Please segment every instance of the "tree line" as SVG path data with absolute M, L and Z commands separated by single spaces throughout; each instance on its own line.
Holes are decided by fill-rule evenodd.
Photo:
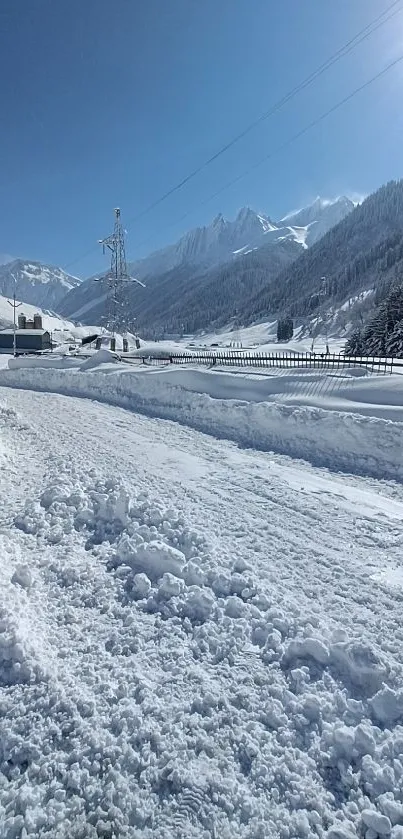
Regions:
M 376 312 L 366 325 L 353 331 L 345 345 L 345 354 L 351 356 L 366 356 L 403 358 L 403 284 L 395 284 L 389 291 L 385 299 L 379 306 Z

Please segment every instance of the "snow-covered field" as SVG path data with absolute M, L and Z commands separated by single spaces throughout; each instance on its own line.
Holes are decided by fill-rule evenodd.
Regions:
M 352 412 L 281 403 L 269 378 L 182 370 L 132 371 L 111 363 L 97 368 L 91 358 L 84 369 L 20 368 L 0 371 L 0 499 L 1 503 L 0 672 L 0 839 L 97 839 L 341 839 L 403 838 L 403 569 L 403 423 L 356 412 L 356 405 L 398 409 L 403 377 L 344 378 L 336 396 L 355 404 Z M 276 389 L 286 394 L 283 375 Z
M 191 338 L 187 337 L 176 343 L 178 347 L 193 346 L 210 347 L 217 343 L 221 347 L 240 346 L 247 348 L 259 347 L 259 351 L 270 352 L 289 351 L 302 352 L 310 352 L 312 345 L 312 338 L 307 333 L 307 329 L 300 325 L 295 328 L 293 340 L 282 344 L 277 342 L 277 319 L 263 322 L 235 330 L 231 327 L 225 328 L 217 332 L 207 332 Z M 324 352 L 328 343 L 331 352 L 337 353 L 341 351 L 346 341 L 346 334 L 334 334 L 330 332 L 328 341 L 323 333 L 314 338 L 314 347 L 316 352 Z M 161 341 L 155 345 L 161 347 L 167 342 Z M 151 342 L 144 342 L 144 346 L 149 346 Z

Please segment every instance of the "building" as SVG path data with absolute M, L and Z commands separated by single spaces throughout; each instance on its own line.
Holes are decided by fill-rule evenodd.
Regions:
M 40 314 L 36 313 L 31 320 L 28 320 L 24 314 L 20 313 L 18 316 L 18 327 L 15 332 L 16 336 L 16 351 L 19 353 L 34 353 L 52 350 L 52 344 L 49 331 L 43 329 L 42 318 Z M 13 352 L 14 344 L 14 330 L 11 328 L 0 331 L 0 352 L 7 353 Z
M 18 353 L 33 353 L 51 350 L 51 340 L 49 331 L 40 328 L 20 328 L 16 330 L 16 349 Z M 0 352 L 5 353 L 13 352 L 14 333 L 12 328 L 0 331 Z

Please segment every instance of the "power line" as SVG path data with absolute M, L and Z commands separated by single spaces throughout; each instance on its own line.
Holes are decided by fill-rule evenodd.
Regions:
M 258 118 L 251 123 L 244 129 L 181 180 L 129 221 L 126 227 L 130 227 L 182 188 L 260 124 L 272 116 L 300 92 L 309 86 L 335 64 L 351 52 L 365 40 L 397 14 L 401 11 L 402 0 L 394 0 L 384 11 L 368 24 L 301 82 L 295 86 Z M 81 255 L 64 266 L 66 270 L 76 264 L 96 250 L 95 245 Z
M 179 182 L 133 218 L 129 222 L 127 226 L 130 226 L 159 205 L 180 189 L 231 148 L 255 128 L 278 111 L 294 97 L 308 86 L 342 58 L 348 54 L 400 11 L 397 7 L 387 18 L 383 17 L 395 7 L 401 6 L 401 0 L 395 0 L 387 9 L 336 52 L 316 70 L 279 100 L 268 110 L 243 130 Z
M 206 199 L 196 205 L 190 210 L 167 227 L 172 227 L 184 220 L 198 208 L 204 206 L 226 190 L 246 177 L 253 171 L 258 168 L 270 159 L 281 152 L 300 138 L 352 99 L 359 93 L 371 85 L 403 60 L 403 53 L 399 57 L 390 63 L 375 75 L 355 89 L 349 94 L 283 143 L 275 149 L 270 152 L 239 175 L 228 182 Z M 136 247 L 140 247 L 148 242 L 150 237 L 138 243 Z

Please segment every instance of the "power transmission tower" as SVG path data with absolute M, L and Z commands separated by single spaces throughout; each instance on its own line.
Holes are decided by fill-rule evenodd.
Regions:
M 123 297 L 123 293 L 124 284 L 128 282 L 136 283 L 141 286 L 145 287 L 143 283 L 139 280 L 130 276 L 128 272 L 125 251 L 124 230 L 121 221 L 120 208 L 115 208 L 115 223 L 113 233 L 108 236 L 104 239 L 98 241 L 103 247 L 104 254 L 107 247 L 111 252 L 111 265 L 110 272 L 105 277 L 101 278 L 101 282 L 106 281 L 108 286 L 107 303 L 107 315 L 108 327 L 111 332 L 111 349 L 115 351 L 116 345 L 116 332 L 123 326 L 124 332 Z

